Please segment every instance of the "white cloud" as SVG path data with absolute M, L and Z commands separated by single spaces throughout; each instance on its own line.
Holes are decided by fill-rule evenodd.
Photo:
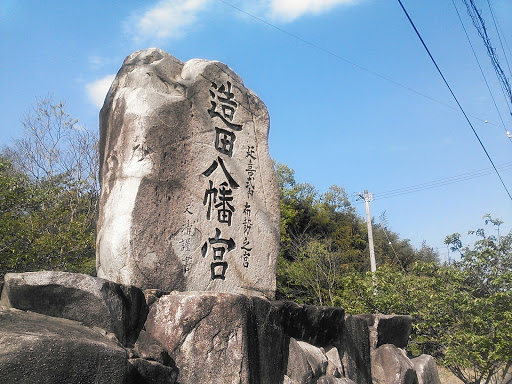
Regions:
M 99 56 L 92 55 L 88 57 L 89 66 L 94 70 L 97 70 L 102 68 L 110 64 L 113 62 L 112 58 L 108 58 Z
M 103 106 L 104 101 L 110 87 L 115 77 L 115 73 L 104 77 L 86 85 L 86 87 L 89 98 L 93 104 L 99 108 Z
M 134 12 L 125 23 L 125 30 L 133 39 L 137 43 L 143 43 L 158 44 L 163 41 L 182 37 L 192 28 L 197 25 L 199 18 L 199 13 L 205 9 L 212 0 L 160 0 L 154 5 L 142 11 Z M 358 3 L 363 0 L 231 0 L 230 2 L 252 14 L 270 18 L 284 23 L 291 22 L 300 17 L 307 14 L 319 14 L 330 10 L 339 5 L 350 5 Z M 224 6 L 225 10 L 230 8 Z
M 136 42 L 146 42 L 149 40 L 160 40 L 180 37 L 186 32 L 187 28 L 193 25 L 198 19 L 197 14 L 203 9 L 210 0 L 161 0 L 154 6 L 146 10 L 141 16 L 133 14 L 126 24 L 126 28 Z
M 291 22 L 299 17 L 308 13 L 318 14 L 329 10 L 338 5 L 348 5 L 355 4 L 359 0 L 270 0 L 269 4 L 271 17 L 286 22 Z

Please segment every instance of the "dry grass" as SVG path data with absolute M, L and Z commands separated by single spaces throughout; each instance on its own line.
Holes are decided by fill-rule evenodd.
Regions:
M 439 366 L 438 367 L 438 371 L 441 384 L 462 384 L 464 383 L 451 373 L 451 371 L 446 368 Z

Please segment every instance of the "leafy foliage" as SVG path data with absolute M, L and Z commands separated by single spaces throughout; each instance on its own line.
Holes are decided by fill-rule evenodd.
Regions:
M 445 242 L 460 254 L 460 260 L 450 265 L 440 265 L 435 251 L 425 243 L 417 251 L 405 240 L 387 229 L 385 217 L 374 228 L 374 239 L 378 268 L 375 274 L 369 273 L 369 264 L 366 225 L 356 213 L 342 187 L 333 185 L 324 193 L 318 193 L 311 184 L 295 182 L 293 169 L 281 164 L 275 164 L 281 191 L 281 245 L 277 273 L 277 298 L 312 304 L 342 306 L 350 313 L 410 314 L 415 318 L 409 349 L 412 354 L 428 353 L 434 356 L 466 384 L 493 383 L 511 383 L 509 371 L 512 365 L 512 233 L 501 237 L 499 231 L 502 221 L 485 214 L 485 224 L 497 229 L 497 235 L 487 235 L 483 228 L 472 232 L 478 239 L 472 247 L 464 247 L 459 233 L 447 236 Z M 39 101 L 24 120 L 25 137 L 0 153 L 0 279 L 6 272 L 50 269 L 94 274 L 95 250 L 94 228 L 98 197 L 96 136 L 87 131 L 65 112 L 63 104 L 44 99 Z
M 94 228 L 95 208 L 97 197 L 90 193 L 82 194 L 70 180 L 64 177 L 45 183 L 35 183 L 24 175 L 14 171 L 11 164 L 3 158 L 0 163 L 0 273 L 3 277 L 6 272 L 31 271 L 49 269 L 88 273 L 94 274 L 95 251 L 94 246 Z
M 354 272 L 344 276 L 342 285 L 351 288 L 340 291 L 335 303 L 353 313 L 409 314 L 414 317 L 413 327 L 409 349 L 412 354 L 428 353 L 435 357 L 465 383 L 510 383 L 509 371 L 512 364 L 512 330 L 510 326 L 512 318 L 512 232 L 504 237 L 487 236 L 482 228 L 474 232 L 479 238 L 472 247 L 463 247 L 458 234 L 448 236 L 445 240 L 461 253 L 461 260 L 448 266 L 417 261 L 407 271 L 388 265 L 382 265 L 373 277 L 370 273 L 362 274 Z
M 432 355 L 466 384 L 493 383 L 511 383 L 509 371 L 512 365 L 512 234 L 500 237 L 499 228 L 502 222 L 488 215 L 484 216 L 485 223 L 497 229 L 497 236 L 488 236 L 483 228 L 471 232 L 479 238 L 472 247 L 464 247 L 458 233 L 446 237 L 446 243 L 452 245 L 452 250 L 460 253 L 460 262 L 440 266 L 437 253 L 424 242 L 418 251 L 395 233 L 388 231 L 385 224 L 374 225 L 374 239 L 378 268 L 374 275 L 369 272 L 366 225 L 354 212 L 343 189 L 334 185 L 326 194 L 319 194 L 311 185 L 295 183 L 293 169 L 276 163 L 281 189 L 281 252 L 278 262 L 278 297 L 312 304 L 342 306 L 350 313 L 410 314 L 414 319 L 409 352 L 414 355 L 425 353 Z
M 94 228 L 98 195 L 95 160 L 97 156 L 95 136 L 81 127 L 65 111 L 62 103 L 54 104 L 49 98 L 37 102 L 32 113 L 27 115 L 24 122 L 25 136 L 21 139 L 16 141 L 12 147 L 4 149 L 0 159 L 0 279 L 6 272 L 29 271 L 52 269 L 95 274 L 95 249 Z
M 318 193 L 312 185 L 305 183 L 296 183 L 294 176 L 294 171 L 285 165 L 275 164 L 281 191 L 281 251 L 278 263 L 278 298 L 285 298 L 305 303 L 325 305 L 335 305 L 339 291 L 344 289 L 343 276 L 350 272 L 363 272 L 369 270 L 369 255 L 366 224 L 355 212 L 349 201 L 348 196 L 341 186 L 332 186 L 323 194 Z M 374 225 L 374 242 L 379 265 L 390 264 L 405 269 L 422 256 L 415 251 L 408 241 L 400 239 L 398 235 L 390 231 L 383 225 Z M 431 250 L 430 256 L 435 258 L 435 253 Z

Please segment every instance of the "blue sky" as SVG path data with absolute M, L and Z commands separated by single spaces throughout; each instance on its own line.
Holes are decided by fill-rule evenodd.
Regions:
M 110 83 L 125 57 L 134 51 L 156 46 L 184 61 L 194 58 L 218 60 L 230 66 L 267 105 L 271 119 L 269 144 L 272 158 L 295 169 L 297 181 L 312 183 L 321 193 L 333 184 L 341 185 L 351 195 L 367 189 L 376 196 L 370 208 L 377 223 L 385 210 L 389 228 L 419 247 L 423 239 L 445 256 L 444 237 L 454 232 L 466 233 L 483 225 L 482 216 L 487 213 L 504 220 L 503 231 L 512 228 L 512 203 L 496 175 L 490 174 L 448 184 L 452 177 L 490 168 L 490 163 L 396 1 L 384 0 L 252 0 L 86 1 L 82 2 L 2 0 L 0 4 L 0 103 L 0 145 L 7 145 L 22 134 L 22 119 L 36 99 L 51 94 L 55 100 L 64 100 L 68 112 L 90 129 L 97 129 L 99 109 Z M 469 34 L 505 124 L 501 122 L 451 1 L 445 0 L 402 0 L 406 8 L 470 119 L 508 188 L 512 193 L 512 142 L 507 138 L 506 129 L 512 131 L 512 118 L 489 60 L 461 0 L 454 0 Z M 491 4 L 505 40 L 505 49 L 512 66 L 512 1 L 492 0 Z M 505 61 L 486 0 L 475 0 L 482 13 L 503 68 L 510 80 L 511 75 Z M 386 198 L 385 192 L 425 184 L 419 191 Z M 353 202 L 359 213 L 364 215 L 364 204 Z M 439 188 L 424 189 L 441 180 Z

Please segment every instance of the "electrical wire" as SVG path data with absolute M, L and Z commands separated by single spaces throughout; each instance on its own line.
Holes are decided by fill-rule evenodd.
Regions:
M 496 18 L 496 23 L 499 29 L 504 42 L 505 42 L 505 47 L 506 45 L 508 53 L 511 57 L 512 55 L 512 51 L 510 47 L 506 38 L 506 35 L 504 34 L 500 24 L 498 18 Z M 511 71 L 511 75 L 512 77 L 512 73 Z
M 415 31 L 422 44 L 446 85 L 467 121 L 470 126 L 473 133 L 477 139 L 486 155 L 494 170 L 501 182 L 503 187 L 508 195 L 510 200 L 512 201 L 512 197 L 501 176 L 488 152 L 469 119 L 468 116 L 462 107 L 454 93 L 436 62 L 427 46 L 405 8 L 401 0 L 398 1 L 400 5 L 411 25 Z
M 506 51 L 505 51 L 501 36 L 500 31 L 501 28 L 498 28 L 498 23 L 494 15 L 494 13 L 493 9 L 489 0 L 487 0 L 487 1 L 492 19 L 495 27 L 496 31 L 503 53 L 509 72 L 510 76 L 512 76 L 512 73 L 510 65 L 507 56 Z
M 483 168 L 485 169 L 476 170 L 462 174 L 452 176 L 414 185 L 381 192 L 373 193 L 373 200 L 379 200 L 396 197 L 407 194 L 419 192 L 452 184 L 467 181 L 476 178 L 494 174 L 494 168 Z M 512 170 L 512 162 L 509 162 L 498 165 L 498 169 L 503 172 Z
M 406 194 L 418 192 L 430 189 L 465 181 L 493 174 L 495 169 L 491 168 L 485 168 L 458 175 L 423 183 L 382 192 L 380 193 L 373 193 L 374 200 L 378 200 L 400 196 Z M 500 171 L 508 171 L 512 170 L 512 162 L 508 162 L 500 165 L 498 167 Z
M 512 106 L 512 91 L 506 75 L 501 67 L 496 51 L 492 45 L 486 29 L 485 22 L 480 12 L 477 8 L 473 0 L 462 0 L 466 7 L 468 15 L 471 17 L 473 24 L 483 41 L 485 47 L 499 81 L 504 96 L 507 101 L 507 106 L 510 114 L 512 115 L 511 104 Z
M 388 235 L 387 226 L 387 220 L 385 216 L 386 211 L 384 211 L 380 218 L 381 220 L 381 227 L 390 246 L 394 254 L 396 260 L 403 271 L 405 272 L 405 269 L 393 245 Z
M 458 108 L 429 96 L 378 73 L 366 68 L 324 48 L 305 39 L 297 35 L 275 25 L 262 18 L 248 12 L 224 0 L 217 0 L 225 5 L 266 25 L 277 30 L 282 33 L 287 35 L 313 48 L 321 51 L 362 71 L 393 84 L 394 85 L 404 89 L 417 95 L 439 104 L 450 109 L 458 111 Z M 484 123 L 499 127 L 499 125 L 471 114 L 469 116 Z
M 457 8 L 454 0 L 451 0 L 456 12 L 467 39 L 472 51 L 481 73 L 483 78 L 491 97 L 503 127 L 506 133 L 508 132 L 506 128 L 505 124 L 495 99 L 488 82 L 476 53 L 468 33 L 465 27 L 459 12 Z M 510 142 L 512 143 L 512 138 L 507 136 Z

